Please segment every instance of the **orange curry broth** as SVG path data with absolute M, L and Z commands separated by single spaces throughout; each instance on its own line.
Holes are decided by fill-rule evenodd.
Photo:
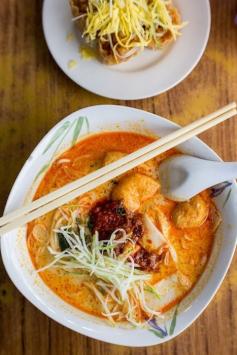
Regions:
M 34 200 L 70 182 L 75 179 L 79 178 L 100 167 L 106 152 L 115 151 L 130 153 L 150 143 L 156 139 L 131 132 L 107 132 L 93 135 L 79 142 L 56 159 L 43 178 L 35 194 Z M 206 262 L 201 266 L 198 266 L 203 255 L 209 257 L 213 242 L 212 221 L 210 217 L 198 228 L 190 228 L 187 230 L 191 240 L 183 242 L 184 231 L 175 227 L 171 215 L 172 211 L 177 203 L 173 201 L 169 201 L 164 207 L 160 207 L 168 218 L 172 229 L 170 240 L 174 247 L 179 257 L 179 268 L 192 282 L 192 288 L 202 272 Z M 64 300 L 70 304 L 88 313 L 101 316 L 101 308 L 93 293 L 87 287 L 83 287 L 77 281 L 77 275 L 71 276 L 62 272 L 48 269 L 40 273 L 41 277 L 47 285 L 49 287 Z M 36 269 L 40 268 L 49 262 L 48 257 L 37 258 L 37 251 L 43 245 L 34 238 L 32 231 L 35 225 L 39 223 L 49 229 L 52 223 L 53 216 L 52 212 L 28 224 L 27 240 L 29 252 L 33 263 Z M 177 270 L 173 262 L 168 265 L 161 265 L 159 272 L 154 272 L 152 282 L 154 283 L 172 274 Z M 179 153 L 175 148 L 157 157 L 158 163 L 169 156 Z M 166 311 L 181 300 L 188 293 L 186 292 L 180 297 L 163 308 L 162 311 Z M 214 205 L 207 190 L 201 194 L 210 207 Z M 151 216 L 154 212 L 154 205 L 147 211 Z M 88 160 L 92 163 L 88 165 Z

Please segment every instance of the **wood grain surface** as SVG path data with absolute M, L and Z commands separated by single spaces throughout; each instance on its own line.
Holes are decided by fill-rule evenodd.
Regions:
M 97 96 L 82 89 L 65 76 L 55 63 L 49 53 L 42 33 L 41 18 L 42 0 L 0 0 L 0 213 L 2 211 L 11 187 L 22 165 L 34 147 L 51 127 L 70 112 L 89 105 L 111 103 L 121 104 L 136 107 L 162 115 L 180 124 L 186 124 L 201 115 L 206 114 L 233 100 L 237 100 L 237 27 L 234 23 L 234 18 L 237 13 L 237 0 L 212 0 L 212 29 L 207 49 L 199 64 L 188 78 L 169 92 L 153 98 L 137 101 L 114 101 Z M 51 320 L 34 307 L 18 292 L 9 279 L 1 262 L 0 267 L 0 355 L 7 355 L 47 355 L 51 354 L 66 355 L 171 355 L 222 355 L 237 354 L 237 257 L 235 256 L 228 274 L 213 301 L 193 325 L 174 340 L 159 346 L 135 349 L 111 345 L 90 339 L 67 329 Z M 211 146 L 225 161 L 237 160 L 237 119 L 233 119 L 201 135 L 201 138 Z

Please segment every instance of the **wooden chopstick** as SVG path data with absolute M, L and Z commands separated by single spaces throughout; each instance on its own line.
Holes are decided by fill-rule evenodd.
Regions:
M 68 202 L 78 196 L 85 193 L 94 188 L 120 175 L 154 157 L 168 150 L 198 134 L 233 116 L 237 113 L 235 103 L 231 103 L 215 112 L 196 121 L 162 138 L 102 168 L 55 191 L 1 218 L 0 219 L 0 234 L 6 233 L 10 230 L 28 222 Z
M 164 137 L 120 159 L 115 162 L 100 169 L 84 177 L 72 182 L 57 190 L 48 194 L 17 210 L 8 214 L 0 219 L 0 226 L 15 219 L 15 218 L 25 214 L 32 210 L 36 209 L 61 196 L 66 194 L 95 179 L 99 176 L 105 174 L 114 169 L 144 154 L 149 151 L 158 147 L 168 142 L 172 139 L 178 137 L 191 130 L 200 126 L 205 123 L 222 114 L 236 108 L 236 103 L 230 103 L 229 105 L 225 106 L 218 110 L 204 117 L 199 119 L 188 125 L 179 129 Z

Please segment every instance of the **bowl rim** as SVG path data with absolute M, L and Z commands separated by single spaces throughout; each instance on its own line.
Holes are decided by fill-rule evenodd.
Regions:
M 236 232 L 235 241 L 235 245 L 233 247 L 221 276 L 218 276 L 218 282 L 211 292 L 211 296 L 207 297 L 203 307 L 200 307 L 199 311 L 194 315 L 180 331 L 176 331 L 173 335 L 163 339 L 160 341 L 156 338 L 151 342 L 140 344 L 131 343 L 126 339 L 122 341 L 117 340 L 115 341 L 112 336 L 108 339 L 105 334 L 98 333 L 94 333 L 84 329 L 81 325 L 76 328 L 69 322 L 63 321 L 48 308 L 42 306 L 42 304 L 37 301 L 37 298 L 32 297 L 28 289 L 25 289 L 23 285 L 19 281 L 16 274 L 13 271 L 9 262 L 9 257 L 7 248 L 7 238 L 1 237 L 1 252 L 4 266 L 10 278 L 17 288 L 28 300 L 45 314 L 59 323 L 75 331 L 87 336 L 113 344 L 137 347 L 146 346 L 152 346 L 171 340 L 182 332 L 192 324 L 206 308 L 211 301 L 221 284 L 228 270 L 234 254 L 237 240 L 237 234 Z M 79 115 L 83 111 L 97 110 L 104 109 L 112 111 L 116 109 L 127 112 L 128 113 L 132 111 L 140 114 L 144 113 L 144 122 L 149 117 L 154 119 L 157 121 L 157 125 L 159 128 L 159 122 L 157 118 L 168 126 L 176 128 L 181 127 L 167 119 L 153 113 L 130 107 L 117 105 L 95 105 L 78 110 L 70 114 L 53 126 L 45 136 L 39 142 L 23 166 L 15 181 L 8 197 L 6 205 L 4 210 L 4 214 L 8 212 L 10 202 L 14 194 L 15 194 L 19 187 L 17 187 L 22 176 L 28 167 L 28 163 L 37 150 L 44 146 L 45 143 L 52 134 L 62 122 L 72 118 L 75 114 Z M 197 142 L 207 149 L 209 150 L 214 159 L 221 161 L 219 156 L 205 143 L 195 136 L 192 140 Z M 236 181 L 233 181 L 237 195 L 237 185 Z M 6 237 L 10 237 L 6 235 Z

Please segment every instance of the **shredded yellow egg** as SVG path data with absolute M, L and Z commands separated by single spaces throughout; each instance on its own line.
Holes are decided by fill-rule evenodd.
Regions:
M 83 35 L 88 38 L 89 41 L 93 41 L 97 38 L 104 39 L 110 38 L 113 44 L 115 42 L 122 47 L 128 49 L 136 47 L 144 48 L 152 41 L 159 47 L 161 36 L 169 30 L 174 40 L 180 34 L 179 30 L 184 24 L 177 25 L 172 22 L 172 18 L 168 8 L 170 1 L 164 0 L 89 0 L 88 4 L 85 30 Z

